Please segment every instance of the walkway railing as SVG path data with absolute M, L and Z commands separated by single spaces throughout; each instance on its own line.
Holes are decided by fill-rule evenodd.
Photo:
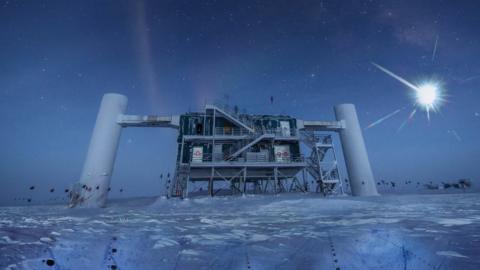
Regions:
M 217 127 L 215 130 L 215 135 L 218 136 L 235 136 L 252 135 L 252 137 L 256 137 L 260 136 L 264 134 L 270 134 L 274 135 L 278 137 L 292 137 L 296 136 L 296 131 L 292 129 L 280 129 L 282 128 L 270 129 L 256 130 L 253 134 L 247 130 L 237 127 Z
M 294 155 L 289 157 L 285 157 L 278 161 L 276 161 L 274 157 L 268 157 L 264 160 L 247 160 L 243 157 L 236 157 L 232 159 L 228 160 L 226 159 L 231 155 L 224 155 L 221 153 L 213 155 L 209 153 L 204 153 L 201 161 L 199 160 L 191 160 L 191 164 L 206 163 L 213 163 L 211 162 L 220 163 L 236 163 L 234 164 L 242 163 L 298 163 L 305 162 L 305 157 L 302 155 Z

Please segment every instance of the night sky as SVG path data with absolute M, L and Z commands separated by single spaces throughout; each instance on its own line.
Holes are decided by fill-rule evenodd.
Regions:
M 480 91 L 480 1 L 175 1 L 4 1 L 0 3 L 0 114 L 2 119 L 0 137 L 0 203 L 9 203 L 18 198 L 33 198 L 40 203 L 64 195 L 63 190 L 79 178 L 102 94 L 115 91 L 129 97 L 128 114 L 152 114 L 167 115 L 200 110 L 206 102 L 221 102 L 236 105 L 250 113 L 282 113 L 305 119 L 334 120 L 332 105 L 346 102 L 356 104 L 362 128 L 397 109 L 404 108 L 397 115 L 363 132 L 376 179 L 428 181 L 438 182 L 470 177 L 476 185 L 480 185 Z M 176 151 L 174 130 L 147 128 L 127 128 L 123 132 L 112 180 L 112 197 L 156 195 L 161 192 L 160 174 L 173 173 Z M 403 129 L 397 131 L 414 107 L 411 90 L 373 66 L 373 61 L 411 81 L 437 80 L 442 82 L 448 101 L 428 120 L 425 112 L 419 111 Z M 35 192 L 27 190 L 34 184 Z

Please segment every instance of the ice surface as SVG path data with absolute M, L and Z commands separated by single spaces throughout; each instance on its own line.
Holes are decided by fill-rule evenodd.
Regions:
M 0 269 L 111 269 L 113 264 L 119 269 L 390 269 L 480 269 L 480 194 L 414 195 L 394 195 L 365 198 L 322 198 L 316 194 L 286 194 L 275 196 L 222 197 L 181 200 L 150 199 L 128 200 L 113 203 L 106 209 L 69 209 L 61 206 L 0 207 Z M 48 259 L 53 260 L 54 265 L 47 265 Z

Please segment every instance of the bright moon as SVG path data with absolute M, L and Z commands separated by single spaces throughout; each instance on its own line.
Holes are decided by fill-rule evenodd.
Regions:
M 444 100 L 442 90 L 439 82 L 426 82 L 419 85 L 415 88 L 415 96 L 416 104 L 420 105 L 427 113 L 427 118 L 430 119 L 430 111 L 436 112 L 441 104 Z
M 428 108 L 430 108 L 434 107 L 438 100 L 438 88 L 435 84 L 429 83 L 425 83 L 427 84 L 422 85 L 417 88 L 416 93 L 417 102 L 422 105 Z
M 441 89 L 442 83 L 439 81 L 433 81 L 425 82 L 419 85 L 414 84 L 401 77 L 387 69 L 373 62 L 372 63 L 373 65 L 388 75 L 394 78 L 406 86 L 415 91 L 413 98 L 415 99 L 415 104 L 421 106 L 425 110 L 427 114 L 427 118 L 430 119 L 430 111 L 436 112 L 439 106 L 445 101 L 444 96 L 445 89 Z M 411 114 L 410 119 L 416 113 L 416 107 Z

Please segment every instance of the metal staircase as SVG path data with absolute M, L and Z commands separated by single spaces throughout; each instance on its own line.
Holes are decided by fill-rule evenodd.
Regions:
M 320 192 L 326 195 L 338 193 L 337 189 L 340 188 L 340 192 L 343 193 L 342 183 L 341 181 L 331 135 L 319 135 L 312 132 L 305 131 L 300 134 L 301 141 L 311 149 L 310 156 L 305 159 L 307 164 L 306 169 L 309 174 L 314 178 L 317 184 L 316 192 Z
M 240 119 L 238 116 L 233 113 L 230 113 L 225 110 L 218 107 L 219 106 L 211 105 L 206 105 L 206 110 L 213 110 L 217 113 L 218 113 L 230 121 L 239 126 L 244 128 L 250 132 L 254 132 L 253 128 L 251 128 L 248 124 L 241 120 Z
M 241 148 L 226 158 L 226 160 L 231 160 L 235 158 L 247 150 L 252 146 L 265 139 L 272 139 L 276 136 L 273 133 L 257 132 L 251 127 L 251 123 L 248 123 L 245 119 L 241 119 L 236 113 L 232 112 L 228 112 L 228 109 L 223 109 L 218 106 L 214 105 L 206 105 L 206 110 L 214 110 L 214 112 L 219 114 L 224 117 L 228 120 L 242 128 L 246 129 L 250 133 L 248 138 L 252 140 Z
M 242 153 L 247 150 L 252 146 L 265 139 L 272 139 L 276 136 L 274 134 L 270 134 L 267 133 L 263 134 L 259 134 L 254 137 L 254 139 L 243 147 L 238 150 L 229 157 L 228 160 L 230 160 L 236 157 Z
M 188 180 L 190 172 L 190 168 L 189 164 L 178 164 L 176 167 L 174 178 L 171 187 L 167 187 L 170 191 L 170 196 L 173 197 L 178 197 L 185 198 L 189 195 L 187 194 L 188 190 Z

